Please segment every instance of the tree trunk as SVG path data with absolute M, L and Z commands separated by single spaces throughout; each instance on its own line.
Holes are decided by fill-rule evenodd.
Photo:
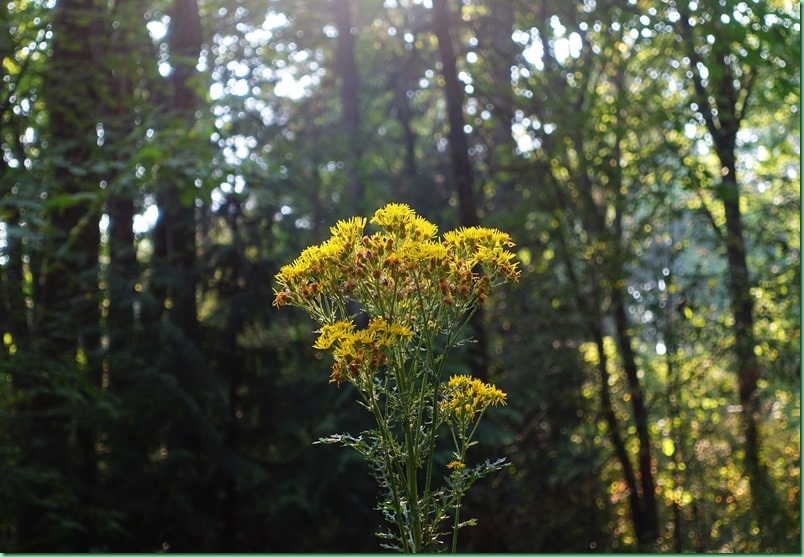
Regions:
M 23 265 L 24 248 L 22 235 L 7 234 L 3 251 L 7 259 L 0 271 L 0 335 L 11 334 L 13 343 L 18 344 L 22 337 L 27 335 L 28 324 L 27 315 L 28 311 L 25 304 L 25 275 Z M 9 100 L 19 83 L 14 83 L 12 89 L 11 74 L 0 64 L 0 77 L 6 84 L 6 91 L 0 95 L 0 125 L 4 125 L 10 132 L 2 132 L 3 139 L 12 143 L 7 147 L 18 161 L 25 161 L 27 154 L 18 130 L 22 129 L 22 123 L 12 109 Z M 6 199 L 16 195 L 20 197 L 26 194 L 20 190 L 20 185 L 15 178 L 19 170 L 9 167 L 4 157 L 0 157 L 0 197 Z M 5 222 L 9 230 L 20 230 L 23 223 L 23 215 L 21 209 L 13 205 L 0 212 L 0 222 Z M 16 49 L 10 43 L 7 33 L 0 36 L 0 56 L 12 58 Z M 0 25 L 11 25 L 7 18 L 7 11 L 0 15 Z M 17 82 L 24 74 L 26 69 L 21 69 L 17 77 Z
M 570 254 L 571 252 L 563 233 L 559 231 L 558 242 L 562 249 L 564 265 L 580 311 L 587 314 L 584 319 L 589 323 L 588 329 L 596 345 L 598 356 L 598 373 L 600 389 L 600 408 L 609 430 L 609 437 L 613 446 L 615 455 L 622 469 L 623 478 L 627 487 L 628 499 L 635 534 L 641 546 L 647 546 L 655 540 L 658 529 L 658 522 L 651 464 L 651 455 L 646 428 L 647 424 L 647 417 L 642 400 L 642 391 L 636 375 L 636 369 L 630 345 L 630 338 L 622 333 L 623 329 L 618 322 L 618 331 L 619 349 L 624 361 L 630 359 L 623 354 L 624 343 L 631 356 L 630 361 L 623 366 L 629 368 L 626 372 L 632 397 L 638 396 L 640 401 L 641 423 L 637 419 L 637 427 L 640 450 L 638 461 L 640 474 L 637 476 L 629 455 L 614 408 L 609 387 L 608 357 L 605 350 L 601 308 L 604 295 L 596 285 L 586 292 L 573 267 Z M 553 181 L 560 204 L 566 206 L 567 202 L 557 182 Z M 645 465 L 646 461 L 648 481 L 645 477 Z M 601 280 L 593 280 L 592 284 L 598 284 Z M 636 382 L 632 384 L 632 375 Z
M 357 214 L 363 214 L 366 210 L 365 188 L 360 177 L 361 154 L 362 150 L 359 131 L 360 117 L 360 79 L 355 59 L 355 30 L 352 23 L 350 0 L 334 0 L 333 5 L 338 33 L 337 52 L 337 66 L 340 79 L 340 96 L 342 112 L 342 122 L 345 139 L 344 143 L 346 150 L 347 194 L 345 198 L 350 203 Z
M 10 334 L 13 343 L 19 345 L 27 335 L 27 309 L 25 303 L 25 276 L 23 264 L 24 250 L 22 236 L 8 235 L 3 250 L 7 260 L 0 270 L 0 335 Z M 22 221 L 22 217 L 18 209 L 13 209 L 3 214 L 0 218 L 11 229 L 19 228 Z M 0 161 L 0 180 L 6 175 L 7 168 Z
M 447 0 L 433 0 L 433 31 L 437 39 L 447 108 L 448 126 L 448 143 L 453 181 L 457 192 L 459 224 L 466 227 L 476 226 L 480 225 L 474 189 L 473 167 L 469 156 L 467 136 L 464 130 L 465 122 L 463 111 L 464 96 L 461 83 L 458 79 L 456 57 L 452 42 L 450 17 Z M 488 380 L 488 343 L 486 331 L 483 322 L 483 310 L 479 308 L 470 324 L 472 334 L 476 341 L 470 352 L 471 362 L 474 374 L 483 380 Z
M 221 340 L 220 355 L 216 363 L 218 375 L 228 383 L 227 410 L 224 444 L 231 454 L 238 454 L 240 449 L 241 409 L 242 404 L 240 392 L 245 379 L 244 372 L 245 363 L 242 350 L 238 343 L 238 337 L 243 331 L 247 295 L 242 285 L 246 283 L 243 255 L 245 248 L 239 227 L 242 216 L 241 200 L 233 199 L 226 204 L 225 212 L 232 238 L 232 255 L 226 258 L 226 264 L 219 293 L 220 300 L 226 303 L 228 313 Z M 237 479 L 232 473 L 224 481 L 224 493 L 221 511 L 223 527 L 220 542 L 220 552 L 231 552 L 237 550 L 238 512 L 240 498 L 237 486 Z
M 464 131 L 465 121 L 463 110 L 464 98 L 463 87 L 458 78 L 456 57 L 452 41 L 450 17 L 447 0 L 433 0 L 433 32 L 437 38 L 439 55 L 441 63 L 448 117 L 448 140 L 452 174 L 458 198 L 460 224 L 467 227 L 480 225 L 474 189 L 473 167 L 470 159 L 467 137 Z
M 617 460 L 621 466 L 624 480 L 626 485 L 630 510 L 636 536 L 641 542 L 648 527 L 646 523 L 648 519 L 638 479 L 628 453 L 625 442 L 620 432 L 620 426 L 613 407 L 609 385 L 608 358 L 605 352 L 604 339 L 600 324 L 596 323 L 591 327 L 598 355 L 598 368 L 600 391 L 601 410 L 609 430 L 609 437 L 612 443 Z
M 515 179 L 509 169 L 515 159 L 517 144 L 513 137 L 511 127 L 514 117 L 514 99 L 511 81 L 511 68 L 516 62 L 516 48 L 511 37 L 514 25 L 514 3 L 510 0 L 496 0 L 491 2 L 488 15 L 484 18 L 486 33 L 482 33 L 479 38 L 488 37 L 488 42 L 485 48 L 488 57 L 489 89 L 487 95 L 493 106 L 494 118 L 490 148 L 488 155 L 489 174 L 495 186 L 493 201 L 495 211 L 507 211 L 515 208 Z
M 36 328 L 39 350 L 45 361 L 37 386 L 31 385 L 27 411 L 34 419 L 28 433 L 31 439 L 47 440 L 45 444 L 29 446 L 25 466 L 60 474 L 78 504 L 67 503 L 59 511 L 83 526 L 68 537 L 64 549 L 81 552 L 93 549 L 96 523 L 87 511 L 92 509 L 97 496 L 97 470 L 92 401 L 83 395 L 85 384 L 98 389 L 101 382 L 98 264 L 99 248 L 97 178 L 88 168 L 97 151 L 95 68 L 93 61 L 96 55 L 90 39 L 97 31 L 100 13 L 93 0 L 63 0 L 57 4 L 53 24 L 53 51 L 43 87 L 48 109 L 48 141 L 52 164 L 45 214 L 49 226 L 41 273 Z M 19 538 L 28 550 L 35 549 L 43 531 L 52 527 L 42 509 L 31 508 L 20 513 Z M 52 387 L 60 375 L 78 399 L 67 400 Z
M 719 196 L 724 207 L 726 219 L 726 248 L 729 273 L 729 287 L 732 311 L 734 318 L 735 349 L 740 402 L 742 406 L 742 417 L 745 440 L 745 465 L 751 481 L 753 497 L 764 496 L 764 492 L 771 486 L 770 481 L 764 477 L 766 473 L 759 460 L 760 444 L 758 425 L 761 420 L 758 383 L 762 373 L 760 364 L 755 352 L 756 342 L 754 333 L 753 302 L 750 277 L 747 264 L 741 212 L 739 208 L 739 186 L 736 179 L 735 150 L 736 130 L 728 137 L 715 142 L 716 150 L 724 172 Z
M 611 301 L 617 333 L 619 349 L 628 383 L 639 446 L 638 461 L 641 510 L 640 526 L 637 530 L 637 537 L 643 550 L 652 550 L 658 536 L 659 528 L 657 505 L 655 493 L 653 462 L 650 435 L 648 429 L 648 415 L 638 373 L 638 368 L 633 348 L 631 335 L 627 332 L 629 328 L 627 321 L 625 304 L 622 293 L 622 289 L 617 286 L 618 281 L 614 281 L 614 286 L 611 293 Z
M 92 64 L 94 53 L 89 42 L 94 30 L 94 2 L 90 0 L 68 0 L 59 3 L 53 25 L 54 33 L 53 53 L 45 84 L 48 97 L 50 148 L 57 154 L 52 171 L 54 186 L 49 193 L 50 208 L 46 212 L 51 227 L 41 286 L 39 327 L 47 336 L 54 355 L 73 354 L 87 333 L 98 335 L 98 290 L 97 275 L 99 234 L 97 226 L 99 218 L 97 205 L 94 200 L 78 196 L 96 191 L 95 177 L 87 172 L 86 165 L 93 159 L 96 148 L 96 96 L 93 84 L 96 78 Z
M 127 380 L 128 372 L 120 367 L 124 367 L 122 360 L 131 361 L 136 318 L 135 310 L 136 288 L 140 275 L 133 228 L 135 209 L 134 202 L 138 195 L 137 184 L 127 176 L 119 174 L 116 169 L 122 167 L 136 154 L 132 139 L 138 127 L 137 117 L 141 115 L 142 101 L 135 92 L 144 85 L 140 72 L 149 61 L 147 55 L 151 40 L 144 25 L 144 18 L 147 8 L 141 0 L 124 2 L 117 2 L 111 15 L 117 26 L 109 25 L 107 29 L 108 41 L 105 63 L 105 89 L 101 104 L 105 134 L 104 148 L 106 159 L 116 163 L 105 176 L 108 192 L 106 202 L 106 210 L 109 220 L 108 230 L 109 262 L 106 275 L 109 294 L 109 306 L 106 324 L 109 336 L 108 354 L 116 391 L 122 396 L 130 385 Z M 142 52 L 143 56 L 134 56 L 136 52 Z
M 196 292 L 198 279 L 196 268 L 196 243 L 195 190 L 194 177 L 189 174 L 166 172 L 162 179 L 161 191 L 157 195 L 159 217 L 154 232 L 156 279 L 154 286 L 157 302 L 167 310 L 171 322 L 175 324 L 189 342 L 193 343 L 198 337 Z M 196 73 L 195 67 L 202 48 L 202 28 L 196 0 L 175 0 L 172 11 L 168 39 L 172 72 L 168 78 L 169 92 L 164 102 L 169 116 L 175 118 L 179 129 L 183 127 L 189 130 L 193 126 L 198 100 L 192 81 Z
M 411 71 L 411 61 L 400 59 L 400 65 L 389 75 L 389 87 L 393 93 L 392 110 L 402 130 L 402 140 L 404 155 L 403 179 L 402 187 L 399 188 L 401 199 L 413 199 L 416 194 L 415 188 L 418 178 L 418 167 L 416 157 L 416 135 L 413 129 L 414 112 L 407 94 L 412 89 L 408 86 L 415 81 L 415 76 L 410 75 Z M 413 201 L 413 207 L 419 204 Z
M 717 199 L 723 204 L 725 216 L 725 232 L 719 231 L 725 243 L 731 311 L 734 319 L 734 349 L 743 433 L 745 438 L 744 465 L 750 484 L 753 509 L 756 522 L 761 525 L 762 535 L 769 547 L 776 542 L 767 538 L 780 528 L 779 523 L 786 520 L 766 469 L 760 460 L 761 444 L 759 428 L 761 419 L 758 380 L 762 377 L 763 368 L 755 352 L 757 344 L 754 329 L 754 299 L 751 293 L 752 284 L 748 267 L 740 202 L 740 188 L 736 174 L 736 157 L 737 135 L 746 110 L 757 70 L 753 68 L 736 76 L 732 67 L 730 43 L 716 40 L 709 60 L 703 60 L 696 46 L 696 30 L 690 23 L 688 9 L 679 6 L 683 36 L 689 60 L 695 99 L 714 143 L 721 170 L 721 182 L 716 188 Z M 720 72 L 710 73 L 707 81 L 701 76 L 700 66 L 719 65 Z
M 627 379 L 639 449 L 638 455 L 639 487 L 639 516 L 634 515 L 634 525 L 641 551 L 652 551 L 659 533 L 658 511 L 655 493 L 653 456 L 648 425 L 649 417 L 644 401 L 644 394 L 641 384 L 628 321 L 626 304 L 623 295 L 624 259 L 622 244 L 623 239 L 621 206 L 626 202 L 622 192 L 627 191 L 623 184 L 619 164 L 620 139 L 623 129 L 615 118 L 613 128 L 616 133 L 611 158 L 616 163 L 611 167 L 588 171 L 585 164 L 580 164 L 574 181 L 581 198 L 577 208 L 579 218 L 593 243 L 603 246 L 599 251 L 599 263 L 593 263 L 599 282 L 607 285 L 607 293 L 611 302 L 610 314 L 615 324 L 618 348 L 624 373 Z M 607 206 L 596 200 L 594 189 L 596 185 L 590 177 L 594 173 L 607 173 L 609 180 L 608 191 L 613 193 L 614 201 Z M 624 66 L 620 64 L 612 78 L 619 94 L 618 102 L 622 103 L 626 88 L 622 85 Z M 578 134 L 573 140 L 577 153 L 587 152 L 584 135 Z M 615 216 L 613 226 L 608 227 L 604 216 L 608 211 L 613 206 Z M 567 160 L 567 169 L 572 167 Z

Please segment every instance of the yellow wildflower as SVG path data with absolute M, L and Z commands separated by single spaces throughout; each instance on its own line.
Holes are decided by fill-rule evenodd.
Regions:
M 285 289 L 279 290 L 274 289 L 274 300 L 271 305 L 275 307 L 280 307 L 291 304 L 293 300 L 292 294 L 289 290 Z
M 445 241 L 460 247 L 473 247 L 483 245 L 490 247 L 495 245 L 500 246 L 512 247 L 515 245 L 511 240 L 509 235 L 496 229 L 485 228 L 481 227 L 463 227 L 453 231 L 445 232 L 444 237 Z
M 447 249 L 443 244 L 431 241 L 421 241 L 412 243 L 406 244 L 403 253 L 406 258 L 414 261 L 429 260 L 441 261 L 447 257 Z
M 320 335 L 314 344 L 314 348 L 325 350 L 331 347 L 333 343 L 344 338 L 353 331 L 354 325 L 349 322 L 339 321 L 333 324 L 325 324 L 320 331 Z
M 456 262 L 460 263 L 465 262 L 471 269 L 480 264 L 485 271 L 493 276 L 501 276 L 506 280 L 517 281 L 520 274 L 516 263 L 510 262 L 516 255 L 506 249 L 515 245 L 511 240 L 509 235 L 496 229 L 476 227 L 468 227 L 444 233 L 444 242 L 446 246 L 453 249 Z
M 308 247 L 291 263 L 282 267 L 276 277 L 274 306 L 294 305 L 303 307 L 320 323 L 325 323 L 314 345 L 316 349 L 331 350 L 335 359 L 331 381 L 365 379 L 387 364 L 391 346 L 405 343 L 424 330 L 435 331 L 446 329 L 451 321 L 487 299 L 489 290 L 502 279 L 515 281 L 519 275 L 513 253 L 506 248 L 514 245 L 508 234 L 495 229 L 471 227 L 445 233 L 442 239 L 437 239 L 438 228 L 414 212 L 407 204 L 391 203 L 377 210 L 369 221 L 361 216 L 338 221 L 331 229 L 331 237 L 320 244 Z M 490 405 L 504 403 L 505 395 L 501 390 L 466 377 L 449 386 L 448 405 L 452 415 L 472 418 Z M 368 329 L 356 331 L 352 323 L 338 321 L 337 309 L 346 307 L 351 302 L 357 302 L 371 318 Z M 368 222 L 381 228 L 377 233 L 363 234 Z
M 353 358 L 358 355 L 359 351 L 374 343 L 374 337 L 373 333 L 366 329 L 360 329 L 362 330 L 352 331 L 343 335 L 340 339 L 339 345 L 334 349 L 334 355 L 337 360 Z
M 453 414 L 460 419 L 473 419 L 475 415 L 484 411 L 490 406 L 501 404 L 505 405 L 506 393 L 494 386 L 483 382 L 468 375 L 455 375 L 450 378 L 447 385 L 447 390 L 445 399 L 442 403 L 441 407 L 448 415 Z
M 412 237 L 416 239 L 426 239 L 434 237 L 437 232 L 437 227 L 425 219 L 419 216 L 406 204 L 392 203 L 384 206 L 376 211 L 370 222 L 379 226 L 391 233 L 398 234 L 401 238 Z
M 307 272 L 309 268 L 308 262 L 300 257 L 291 263 L 283 266 L 280 268 L 280 272 L 276 276 L 276 280 L 279 285 L 286 287 L 296 282 L 296 280 Z
M 366 222 L 366 218 L 362 217 L 352 217 L 351 219 L 338 221 L 330 230 L 332 236 L 343 240 L 356 241 L 362 237 Z
M 457 460 L 453 460 L 447 464 L 447 468 L 451 469 L 452 470 L 459 470 L 465 468 L 465 464 L 464 463 Z
M 382 348 L 376 332 L 369 329 L 345 332 L 338 340 L 337 344 L 333 350 L 333 354 L 335 361 L 330 381 L 339 383 L 343 380 L 347 379 L 359 386 L 367 381 L 387 362 L 387 354 Z
M 406 204 L 398 203 L 390 203 L 378 209 L 370 221 L 372 224 L 376 224 L 382 227 L 392 227 L 401 224 L 405 224 L 411 221 L 416 213 Z
M 406 325 L 395 323 L 388 323 L 383 317 L 375 317 L 369 322 L 368 329 L 379 344 L 384 345 L 392 344 L 400 338 L 407 338 L 412 337 L 413 333 L 410 327 Z
M 412 224 L 413 235 L 417 238 L 422 238 L 427 239 L 435 237 L 438 230 L 436 226 L 420 216 L 416 216 Z

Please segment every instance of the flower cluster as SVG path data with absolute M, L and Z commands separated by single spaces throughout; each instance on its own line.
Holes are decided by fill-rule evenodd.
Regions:
M 330 229 L 330 239 L 305 249 L 294 261 L 279 270 L 273 305 L 302 307 L 320 326 L 314 348 L 331 352 L 334 361 L 329 382 L 353 384 L 363 406 L 373 413 L 378 428 L 362 432 L 361 436 L 333 435 L 318 442 L 337 443 L 355 449 L 369 462 L 385 498 L 379 507 L 397 531 L 381 535 L 399 545 L 387 545 L 410 553 L 436 549 L 445 533 L 441 526 L 448 515 L 453 515 L 452 551 L 456 549 L 458 529 L 470 522 L 460 522 L 460 498 L 474 481 L 504 467 L 503 459 L 468 467 L 466 456 L 483 413 L 490 406 L 505 403 L 506 394 L 495 387 L 466 375 L 455 375 L 445 384 L 441 383 L 449 351 L 461 343 L 466 324 L 494 286 L 520 278 L 509 235 L 497 230 L 477 227 L 463 228 L 438 236 L 438 228 L 401 203 L 381 207 L 369 221 L 361 216 L 341 221 Z M 440 486 L 433 480 L 437 430 L 446 425 L 455 444 L 454 459 L 447 464 L 449 479 Z M 358 328 L 358 312 L 366 315 L 368 324 Z M 368 223 L 377 227 L 375 232 L 365 232 Z
M 345 221 L 340 221 L 330 229 L 332 237 L 321 244 L 308 247 L 291 263 L 282 267 L 276 276 L 276 280 L 280 288 L 275 293 L 274 306 L 294 305 L 306 308 L 319 322 L 328 322 L 331 313 L 327 298 L 339 298 L 354 286 L 353 270 L 355 246 L 361 241 L 363 230 L 366 224 L 366 218 L 355 217 Z
M 450 378 L 441 406 L 441 410 L 445 420 L 456 419 L 460 424 L 467 425 L 474 420 L 476 416 L 483 413 L 490 406 L 500 404 L 505 405 L 506 393 L 494 386 L 467 375 L 455 375 Z
M 338 329 L 322 328 L 322 336 L 315 346 L 326 350 L 334 343 L 328 341 L 336 331 L 345 335 L 342 323 L 352 320 L 346 309 L 354 301 L 368 314 L 415 334 L 436 334 L 465 313 L 485 301 L 492 286 L 501 282 L 518 280 L 519 271 L 508 248 L 514 245 L 507 234 L 497 230 L 477 227 L 465 228 L 445 233 L 442 240 L 436 239 L 437 227 L 421 217 L 405 204 L 390 204 L 377 210 L 370 222 L 380 228 L 379 232 L 365 235 L 366 219 L 359 216 L 339 222 L 330 229 L 331 237 L 323 243 L 306 248 L 295 261 L 282 267 L 276 277 L 275 306 L 293 305 L 305 308 L 322 327 L 338 325 Z M 370 359 L 375 364 L 382 360 L 381 351 L 374 350 L 376 342 L 370 333 L 350 331 L 338 344 L 342 356 L 333 371 L 334 380 L 355 376 L 357 370 L 366 360 L 360 357 L 361 349 L 367 355 L 375 354 L 380 360 Z M 346 348 L 354 348 L 356 352 L 347 355 Z
M 332 349 L 334 360 L 330 381 L 339 383 L 346 378 L 357 384 L 370 379 L 387 361 L 389 348 L 412 336 L 412 331 L 408 326 L 389 323 L 381 317 L 371 319 L 366 329 L 356 330 L 352 322 L 340 321 L 324 325 L 313 348 L 325 350 Z

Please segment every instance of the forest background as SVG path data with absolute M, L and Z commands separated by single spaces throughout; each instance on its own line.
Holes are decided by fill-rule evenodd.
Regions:
M 342 217 L 369 215 L 386 202 L 405 202 L 443 230 L 479 224 L 511 233 L 522 271 L 521 282 L 495 292 L 473 326 L 475 341 L 453 366 L 496 384 L 509 394 L 509 405 L 489 413 L 481 433 L 481 458 L 504 455 L 512 466 L 472 487 L 463 515 L 480 521 L 461 536 L 462 552 L 800 551 L 800 4 L 787 0 L 588 0 L 562 3 L 543 0 L 13 0 L 0 11 L 0 427 L 0 547 L 4 551 L 362 552 L 378 550 L 376 488 L 357 454 L 312 442 L 333 432 L 358 432 L 369 424 L 350 387 L 327 384 L 329 362 L 313 349 L 312 323 L 299 311 L 271 308 L 274 274 Z

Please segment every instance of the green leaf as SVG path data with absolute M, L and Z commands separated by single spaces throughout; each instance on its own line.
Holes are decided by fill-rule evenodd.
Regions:
M 91 203 L 97 201 L 98 197 L 98 192 L 79 192 L 71 194 L 63 193 L 55 195 L 49 197 L 45 203 L 45 207 L 49 210 L 59 212 L 71 207 L 84 203 Z

